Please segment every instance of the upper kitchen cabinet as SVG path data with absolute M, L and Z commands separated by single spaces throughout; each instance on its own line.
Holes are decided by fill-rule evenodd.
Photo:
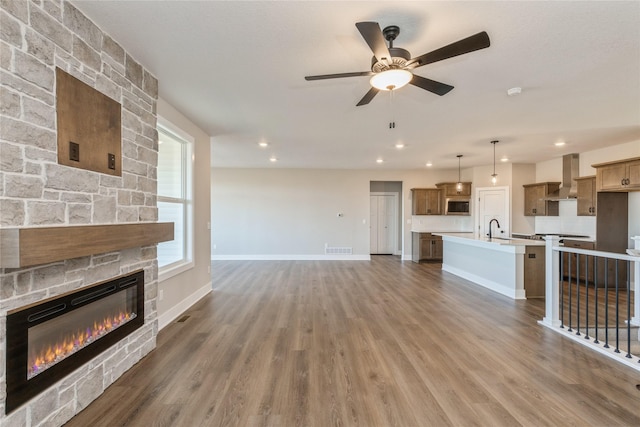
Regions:
M 559 210 L 558 201 L 546 200 L 549 195 L 559 190 L 560 182 L 543 182 L 545 183 L 540 183 L 524 185 L 525 199 L 525 205 L 524 216 L 559 216 Z
M 585 177 L 574 178 L 577 184 L 577 216 L 595 216 L 596 214 L 597 199 L 596 188 L 596 176 L 589 176 Z
M 596 191 L 640 191 L 640 157 L 628 159 L 619 161 L 596 164 L 592 165 L 596 169 Z
M 440 189 L 426 189 L 415 188 L 411 189 L 412 193 L 412 215 L 442 215 L 443 213 L 441 198 L 442 193 Z
M 471 182 L 463 182 L 460 190 L 457 189 L 457 183 L 440 183 L 436 184 L 436 187 L 443 190 L 443 195 L 445 198 L 450 197 L 458 197 L 456 196 L 465 197 L 471 197 Z

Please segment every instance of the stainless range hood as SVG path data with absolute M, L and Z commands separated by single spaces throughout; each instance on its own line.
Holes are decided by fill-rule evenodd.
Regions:
M 560 189 L 546 197 L 545 200 L 554 201 L 571 200 L 577 198 L 577 184 L 575 180 L 579 175 L 579 153 L 573 153 L 562 156 L 562 183 Z

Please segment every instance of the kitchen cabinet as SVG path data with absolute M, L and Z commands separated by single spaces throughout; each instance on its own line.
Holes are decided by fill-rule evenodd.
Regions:
M 412 189 L 412 215 L 442 215 L 443 213 L 441 191 L 440 189 L 421 189 L 416 188 Z
M 640 157 L 613 162 L 602 163 L 592 165 L 596 170 L 596 187 L 597 191 L 640 191 Z
M 525 194 L 525 203 L 524 216 L 559 216 L 559 210 L 558 201 L 545 200 L 550 194 L 559 190 L 560 182 L 545 182 L 541 183 L 523 185 Z
M 471 182 L 463 182 L 460 190 L 457 189 L 457 183 L 440 183 L 436 184 L 436 188 L 442 189 L 444 198 L 451 197 L 455 197 L 459 196 L 464 197 L 471 197 Z
M 596 214 L 597 199 L 596 186 L 596 176 L 589 176 L 587 177 L 580 177 L 575 179 L 577 184 L 577 216 L 595 216 Z
M 412 232 L 412 260 L 417 263 L 422 262 L 442 262 L 443 256 L 443 242 L 441 236 L 436 236 L 428 232 Z
M 525 246 L 524 265 L 524 286 L 526 298 L 545 298 L 545 246 Z

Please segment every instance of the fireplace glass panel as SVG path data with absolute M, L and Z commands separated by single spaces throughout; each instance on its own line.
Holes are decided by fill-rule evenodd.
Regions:
M 27 380 L 32 378 L 61 361 L 137 317 L 136 309 L 137 305 L 136 287 L 132 287 L 100 299 L 98 303 L 85 305 L 28 329 L 28 345 Z M 73 300 L 70 305 L 82 302 Z M 51 312 L 55 307 L 46 311 Z M 38 313 L 31 315 L 37 317 Z

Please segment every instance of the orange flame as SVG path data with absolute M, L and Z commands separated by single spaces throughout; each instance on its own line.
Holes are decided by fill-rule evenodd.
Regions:
M 27 368 L 27 379 L 31 378 L 90 344 L 97 339 L 119 327 L 136 317 L 136 313 L 120 312 L 112 316 L 107 316 L 103 320 L 94 322 L 93 327 L 87 327 L 86 330 L 79 330 L 69 333 L 63 337 L 58 342 L 52 343 L 45 343 L 41 348 L 30 355 Z

